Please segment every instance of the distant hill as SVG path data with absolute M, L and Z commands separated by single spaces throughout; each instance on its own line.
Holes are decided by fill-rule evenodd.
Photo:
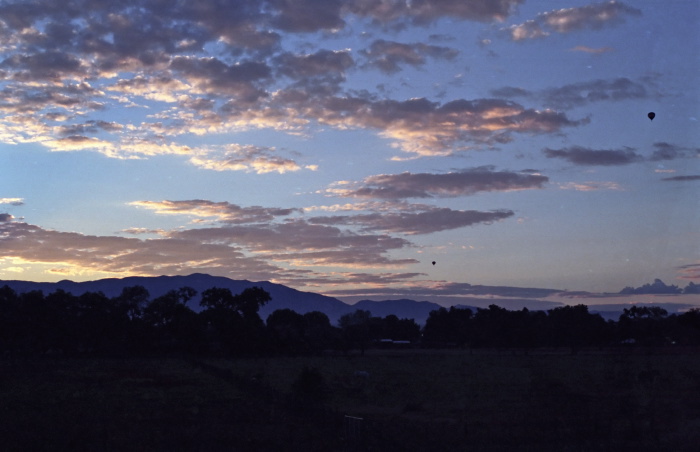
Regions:
M 6 285 L 19 293 L 40 289 L 46 295 L 59 289 L 78 295 L 88 292 L 101 292 L 110 297 L 118 296 L 125 287 L 141 285 L 147 289 L 152 300 L 170 291 L 189 286 L 199 293 L 189 304 L 192 309 L 199 311 L 200 294 L 205 290 L 214 287 L 230 289 L 232 293 L 237 294 L 250 287 L 259 286 L 271 295 L 272 300 L 260 309 L 260 316 L 264 320 L 276 309 L 290 309 L 302 314 L 313 311 L 324 312 L 335 326 L 342 315 L 353 312 L 358 309 L 370 311 L 373 316 L 384 317 L 393 314 L 400 318 L 414 319 L 417 323 L 424 325 L 431 311 L 438 309 L 443 305 L 434 302 L 403 299 L 376 301 L 366 299 L 350 304 L 335 298 L 311 292 L 304 292 L 286 286 L 265 281 L 232 280 L 228 278 L 197 273 L 186 276 L 134 277 L 112 278 L 83 282 L 76 282 L 65 280 L 53 283 L 12 280 L 0 280 L 0 287 Z M 478 308 L 485 308 L 489 304 L 496 304 L 509 310 L 519 310 L 525 307 L 531 310 L 547 310 L 565 305 L 559 302 L 518 298 L 501 298 L 497 299 L 467 298 L 462 297 L 460 301 L 467 301 L 470 305 L 456 305 L 457 308 L 470 308 L 475 314 Z M 589 306 L 589 312 L 600 314 L 604 319 L 617 321 L 623 310 L 631 304 L 598 304 Z M 667 310 L 669 314 L 676 314 L 697 306 L 695 303 L 653 303 Z M 455 299 L 444 296 L 446 303 Z
M 407 300 L 390 300 L 381 302 L 364 300 L 351 306 L 335 298 L 315 293 L 300 291 L 286 286 L 265 281 L 232 280 L 228 278 L 198 273 L 186 276 L 169 276 L 112 278 L 83 282 L 76 282 L 65 280 L 53 283 L 10 280 L 0 280 L 0 287 L 7 285 L 18 293 L 39 290 L 46 295 L 60 289 L 75 295 L 80 295 L 87 292 L 101 292 L 111 298 L 119 295 L 124 287 L 143 286 L 149 293 L 152 300 L 170 291 L 189 286 L 199 293 L 189 304 L 192 309 L 199 311 L 200 294 L 205 290 L 213 287 L 230 289 L 232 293 L 237 294 L 248 288 L 257 286 L 268 292 L 273 299 L 261 308 L 260 315 L 264 321 L 273 311 L 280 309 L 291 309 L 301 314 L 313 311 L 325 312 L 333 324 L 337 324 L 338 319 L 344 314 L 353 312 L 357 309 L 369 310 L 373 316 L 383 317 L 393 314 L 400 318 L 414 319 L 418 324 L 424 324 L 430 311 L 440 308 L 440 304 Z
M 335 298 L 309 292 L 303 292 L 286 286 L 265 281 L 254 282 L 246 280 L 233 280 L 228 278 L 196 273 L 188 276 L 172 276 L 112 278 L 83 282 L 76 282 L 65 280 L 54 283 L 22 281 L 0 281 L 0 287 L 7 285 L 19 293 L 35 290 L 40 290 L 46 294 L 51 293 L 59 289 L 76 295 L 80 295 L 87 292 L 101 292 L 111 298 L 119 295 L 123 288 L 133 286 L 143 286 L 149 293 L 152 300 L 172 290 L 184 287 L 191 287 L 199 293 L 188 305 L 196 311 L 200 311 L 199 302 L 201 293 L 205 290 L 213 287 L 230 289 L 232 293 L 237 294 L 248 288 L 257 286 L 268 292 L 273 299 L 261 308 L 260 315 L 263 320 L 271 313 L 278 309 L 288 308 L 302 314 L 307 312 L 316 311 L 324 312 L 334 322 L 343 314 L 354 311 L 352 307 Z

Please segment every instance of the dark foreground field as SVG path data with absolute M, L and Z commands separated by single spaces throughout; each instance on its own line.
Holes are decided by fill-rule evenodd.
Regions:
M 203 450 L 290 450 L 319 451 L 365 450 L 386 451 L 437 450 L 494 451 L 500 450 L 611 451 L 694 451 L 700 442 L 700 356 L 693 352 L 656 354 L 608 352 L 572 355 L 549 353 L 514 355 L 510 353 L 454 351 L 405 351 L 371 351 L 365 356 L 339 356 L 224 360 L 160 359 L 46 359 L 0 360 L 0 436 L 3 450 Z

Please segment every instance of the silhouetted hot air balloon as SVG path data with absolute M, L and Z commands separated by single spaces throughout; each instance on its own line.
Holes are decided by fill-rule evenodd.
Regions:
M 432 262 L 433 267 L 436 263 L 435 261 L 432 261 Z
M 655 117 L 655 113 L 653 112 L 649 112 L 648 115 L 647 115 L 650 120 L 653 120 Z

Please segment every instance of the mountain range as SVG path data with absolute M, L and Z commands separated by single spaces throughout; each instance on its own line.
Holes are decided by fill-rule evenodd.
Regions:
M 64 280 L 57 282 L 38 282 L 15 280 L 0 280 L 0 287 L 7 285 L 18 293 L 22 293 L 37 290 L 47 294 L 60 290 L 77 295 L 89 292 L 101 292 L 111 298 L 120 295 L 123 287 L 142 286 L 149 292 L 151 299 L 164 295 L 169 291 L 191 286 L 199 294 L 187 305 L 195 311 L 199 311 L 199 296 L 204 290 L 215 287 L 229 289 L 233 294 L 237 294 L 250 287 L 260 287 L 271 295 L 271 301 L 261 307 L 259 314 L 263 320 L 277 309 L 290 309 L 301 314 L 313 311 L 319 311 L 325 313 L 333 324 L 337 324 L 338 319 L 344 314 L 351 313 L 358 309 L 368 310 L 375 316 L 383 317 L 393 314 L 400 318 L 414 319 L 418 324 L 424 324 L 431 310 L 439 309 L 441 305 L 425 301 L 419 302 L 407 299 L 379 301 L 363 300 L 353 304 L 347 304 L 335 298 L 311 292 L 304 292 L 279 284 L 263 281 L 234 280 L 228 278 L 197 273 L 186 276 L 134 277 L 118 278 L 111 278 L 82 282 Z
M 260 317 L 264 320 L 274 311 L 280 309 L 290 309 L 301 314 L 313 311 L 325 312 L 334 326 L 342 315 L 353 312 L 358 309 L 370 311 L 373 316 L 384 317 L 393 314 L 400 318 L 414 319 L 419 325 L 424 325 L 431 311 L 438 309 L 444 305 L 429 301 L 417 301 L 406 298 L 377 301 L 364 299 L 351 304 L 333 297 L 311 292 L 300 291 L 284 285 L 263 281 L 234 280 L 228 278 L 199 273 L 186 276 L 132 277 L 118 278 L 111 278 L 82 282 L 64 280 L 57 282 L 37 282 L 17 280 L 0 280 L 0 287 L 7 285 L 19 294 L 37 289 L 48 294 L 60 289 L 75 295 L 80 295 L 87 292 L 101 292 L 110 298 L 118 296 L 125 287 L 142 286 L 149 292 L 151 299 L 164 295 L 169 291 L 187 287 L 195 289 L 198 294 L 188 305 L 195 311 L 200 311 L 199 296 L 204 290 L 215 287 L 229 289 L 233 294 L 237 294 L 250 287 L 260 287 L 270 294 L 272 300 L 260 308 Z M 510 310 L 518 310 L 524 307 L 533 310 L 549 310 L 564 304 L 534 299 L 501 298 L 487 301 Z M 630 304 L 591 305 L 588 312 L 600 314 L 604 319 L 617 321 L 624 308 Z M 474 313 L 480 307 L 487 307 L 483 298 L 465 298 L 460 301 L 472 301 L 474 305 L 459 304 L 455 307 L 471 309 Z M 658 303 L 672 313 L 678 313 L 695 305 L 685 303 Z

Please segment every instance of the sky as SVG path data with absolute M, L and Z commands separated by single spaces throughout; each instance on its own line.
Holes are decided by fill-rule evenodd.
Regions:
M 331 296 L 381 299 L 500 295 L 504 288 L 536 288 L 593 293 L 616 292 L 662 279 L 666 284 L 700 283 L 700 35 L 700 4 L 695 0 L 654 1 L 392 0 L 72 0 L 0 1 L 0 279 L 54 281 L 202 273 L 256 281 L 270 281 Z

